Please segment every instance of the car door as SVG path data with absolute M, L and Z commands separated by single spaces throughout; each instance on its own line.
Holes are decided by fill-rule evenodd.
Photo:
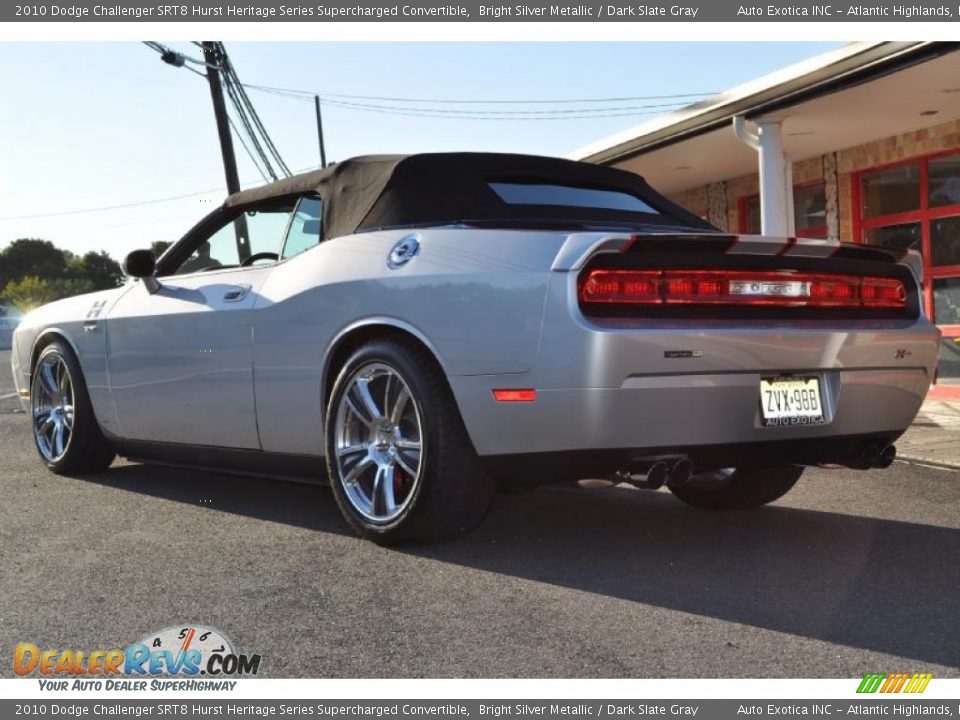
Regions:
M 107 318 L 109 385 L 122 436 L 133 440 L 248 449 L 259 449 L 252 370 L 252 312 L 262 283 L 276 262 L 291 210 L 282 205 L 273 209 L 241 210 L 210 231 L 185 238 L 172 252 L 185 258 L 173 268 L 165 268 L 155 293 L 139 282 L 117 302 Z

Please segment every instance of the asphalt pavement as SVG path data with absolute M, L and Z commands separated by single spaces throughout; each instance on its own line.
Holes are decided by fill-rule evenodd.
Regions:
M 56 477 L 42 468 L 32 445 L 27 419 L 12 398 L 0 401 L 0 649 L 0 675 L 11 675 L 13 645 L 30 641 L 46 649 L 114 649 L 168 626 L 197 622 L 222 630 L 242 653 L 262 653 L 261 677 L 860 677 L 866 672 L 926 671 L 938 676 L 960 676 L 960 471 L 898 463 L 886 471 L 809 470 L 794 491 L 776 504 L 752 512 L 714 513 L 687 508 L 669 494 L 617 486 L 595 488 L 555 487 L 501 497 L 482 528 L 458 542 L 398 550 L 381 548 L 350 536 L 327 488 L 117 462 L 106 472 L 86 477 Z M 6 353 L 0 353 L 0 383 L 9 383 Z

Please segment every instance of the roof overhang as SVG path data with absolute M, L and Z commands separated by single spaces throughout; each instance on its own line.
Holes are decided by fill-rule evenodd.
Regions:
M 739 114 L 751 119 L 782 120 L 786 155 L 796 161 L 960 117 L 960 43 L 888 42 L 884 43 L 854 43 L 738 87 L 707 100 L 666 115 L 578 151 L 573 157 L 637 172 L 663 192 L 670 193 L 756 171 L 756 154 L 737 140 L 731 131 L 732 119 Z

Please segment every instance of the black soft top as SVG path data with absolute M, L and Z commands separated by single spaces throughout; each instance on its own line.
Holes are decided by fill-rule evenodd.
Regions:
M 302 194 L 318 194 L 323 200 L 323 237 L 331 238 L 379 228 L 440 225 L 462 223 L 567 223 L 620 223 L 632 226 L 663 225 L 715 230 L 708 223 L 657 193 L 639 175 L 607 167 L 558 158 L 513 154 L 463 152 L 362 156 L 343 161 L 326 169 L 297 175 L 257 188 L 238 192 L 226 198 L 226 208 Z M 553 183 L 574 187 L 618 191 L 632 195 L 658 211 L 654 213 L 553 205 L 512 204 L 504 201 L 490 186 L 491 181 L 526 184 Z

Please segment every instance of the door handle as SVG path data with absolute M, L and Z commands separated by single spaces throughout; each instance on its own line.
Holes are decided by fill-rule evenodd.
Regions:
M 223 296 L 224 302 L 237 302 L 243 300 L 247 295 L 251 289 L 251 286 L 247 285 L 242 285 L 240 286 L 235 286 L 228 290 Z

